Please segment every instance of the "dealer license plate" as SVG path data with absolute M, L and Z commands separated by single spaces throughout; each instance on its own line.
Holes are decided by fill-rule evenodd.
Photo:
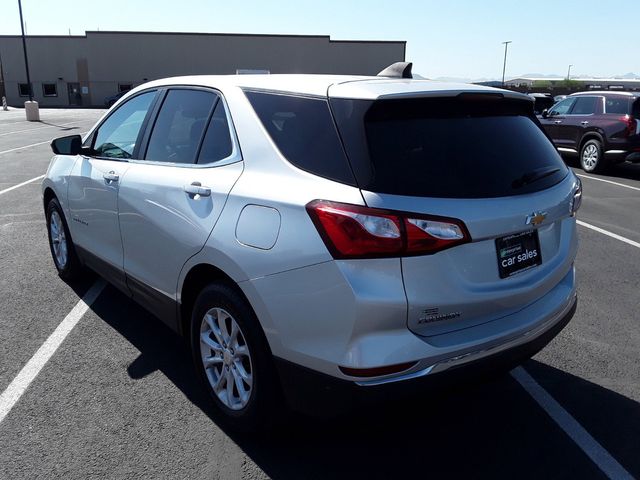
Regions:
M 537 229 L 523 232 L 496 239 L 495 241 L 497 254 L 498 266 L 500 278 L 506 278 L 523 272 L 541 265 L 542 260 Z

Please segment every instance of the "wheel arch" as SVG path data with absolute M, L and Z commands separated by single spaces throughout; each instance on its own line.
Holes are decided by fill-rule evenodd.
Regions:
M 581 139 L 579 146 L 578 153 L 581 154 L 582 150 L 583 147 L 586 142 L 590 140 L 597 140 L 602 144 L 603 150 L 605 146 L 605 143 L 603 135 L 596 131 L 591 131 L 586 133 L 585 133 Z
M 59 199 L 55 192 L 51 186 L 46 186 L 43 192 L 43 207 L 46 213 L 47 206 L 53 197 L 59 201 Z
M 198 263 L 190 268 L 183 281 L 179 293 L 178 311 L 179 317 L 178 326 L 180 334 L 184 337 L 188 337 L 190 329 L 191 313 L 197 297 L 204 287 L 212 283 L 222 283 L 234 289 L 254 312 L 262 330 L 262 334 L 266 337 L 264 330 L 253 306 L 242 289 L 233 278 L 220 268 L 210 263 Z

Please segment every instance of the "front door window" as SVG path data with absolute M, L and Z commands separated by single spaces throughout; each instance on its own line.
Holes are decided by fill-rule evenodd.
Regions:
M 568 98 L 563 100 L 554 106 L 549 112 L 549 116 L 565 115 L 568 113 L 572 106 L 575 101 L 575 98 Z
M 156 92 L 151 91 L 138 95 L 129 100 L 117 109 L 98 129 L 95 135 L 94 148 L 96 156 L 109 158 L 128 159 L 133 157 L 135 147 L 137 143 L 142 125 Z

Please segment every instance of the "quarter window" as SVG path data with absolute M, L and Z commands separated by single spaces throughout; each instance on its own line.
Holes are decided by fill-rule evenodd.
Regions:
M 203 135 L 208 119 L 217 97 L 214 93 L 198 90 L 176 89 L 168 92 L 159 113 L 150 138 L 145 159 L 154 161 L 189 164 L 195 162 L 197 150 Z
M 630 102 L 628 98 L 622 97 L 608 97 L 605 101 L 605 113 L 612 114 L 629 114 L 629 106 Z
M 599 97 L 588 97 L 578 97 L 576 100 L 572 110 L 571 109 L 571 114 L 576 115 L 585 115 L 594 114 L 596 109 L 596 103 L 599 99 Z
M 323 98 L 312 98 L 245 91 L 246 95 L 264 127 L 284 157 L 296 167 L 322 177 L 353 185 L 355 182 L 340 142 L 327 100 Z
M 575 101 L 575 98 L 568 98 L 561 101 L 553 107 L 550 111 L 550 115 L 563 115 L 567 114 Z
M 223 101 L 219 100 L 218 101 L 206 132 L 197 162 L 199 164 L 210 164 L 229 157 L 232 153 L 232 143 L 229 126 Z
M 95 137 L 94 149 L 100 157 L 118 158 L 125 159 L 132 158 L 133 154 L 143 122 L 156 92 L 147 92 L 132 98 L 122 105 L 112 114 L 107 119 L 99 128 Z

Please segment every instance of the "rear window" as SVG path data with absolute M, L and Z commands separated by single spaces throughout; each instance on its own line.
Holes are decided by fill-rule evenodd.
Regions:
M 328 103 L 326 99 L 247 91 L 246 95 L 266 130 L 284 157 L 295 166 L 311 173 L 346 184 L 355 185 L 354 179 L 340 142 L 331 114 Z
M 533 113 L 532 105 L 527 102 L 494 97 L 462 96 L 452 98 L 385 100 L 376 101 L 337 99 L 331 101 L 337 124 L 360 187 L 373 192 L 425 197 L 470 198 L 498 197 L 528 193 L 545 189 L 561 181 L 567 173 L 567 169 L 555 148 L 543 132 Z

